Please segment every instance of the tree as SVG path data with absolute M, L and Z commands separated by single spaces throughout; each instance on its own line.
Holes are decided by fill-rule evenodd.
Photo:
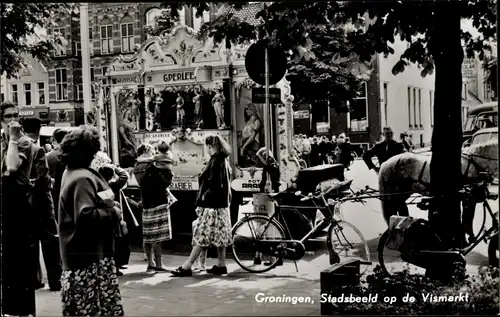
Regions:
M 272 25 L 277 25 L 287 18 L 290 24 L 286 30 L 299 27 L 299 31 L 289 35 L 279 34 L 276 38 L 282 40 L 278 43 L 285 51 L 294 50 L 303 33 L 311 33 L 304 43 L 307 47 L 290 56 L 287 77 L 293 88 L 296 103 L 309 103 L 328 100 L 339 112 L 348 110 L 340 106 L 345 102 L 357 96 L 357 92 L 361 82 L 367 79 L 370 72 L 369 63 L 353 63 L 352 58 L 335 58 L 348 49 L 348 31 L 342 27 L 333 27 L 324 14 L 316 14 L 307 24 L 300 19 L 307 15 L 311 16 L 312 7 L 301 3 L 294 7 L 295 11 L 292 15 L 289 4 L 279 7 L 275 5 L 271 6 L 272 12 L 267 13 L 263 7 L 257 17 L 266 15 L 266 19 L 273 18 Z M 261 28 L 267 24 L 263 19 L 258 23 L 240 19 L 235 12 L 248 5 L 243 3 L 218 5 L 219 13 L 214 20 L 203 25 L 200 31 L 200 38 L 212 36 L 216 42 L 225 41 L 227 48 L 233 43 L 239 44 L 260 38 L 267 38 L 258 35 L 266 32 Z M 149 31 L 149 34 L 158 36 L 170 31 L 178 20 L 178 11 L 185 4 L 179 3 L 166 3 L 164 12 L 156 21 L 157 27 Z M 210 7 L 207 3 L 189 3 L 196 8 L 198 17 Z M 287 39 L 291 35 L 296 39 Z M 364 65 L 360 68 L 352 65 Z M 267 28 L 273 32 L 277 30 Z M 248 17 L 255 21 L 254 17 Z
M 225 41 L 227 46 L 254 39 L 268 39 L 271 43 L 280 45 L 293 59 L 307 57 L 312 49 L 311 26 L 325 24 L 335 28 L 348 24 L 358 25 L 368 22 L 366 30 L 355 29 L 347 34 L 349 46 L 340 56 L 349 58 L 355 55 L 362 62 L 370 61 L 375 53 L 394 54 L 391 44 L 397 36 L 408 42 L 409 46 L 393 69 L 394 74 L 401 73 L 409 63 L 417 64 L 422 70 L 422 77 L 435 71 L 434 127 L 432 136 L 431 193 L 436 199 L 429 217 L 445 243 L 450 248 L 462 246 L 463 238 L 460 216 L 460 199 L 458 193 L 462 183 L 461 164 L 462 131 L 461 114 L 461 91 L 462 87 L 461 66 L 465 52 L 469 58 L 476 54 L 482 59 L 489 48 L 487 41 L 495 37 L 496 10 L 494 0 L 446 1 L 414 1 L 363 1 L 341 2 L 273 2 L 263 8 L 256 16 L 263 20 L 260 24 L 253 26 L 236 18 L 229 12 L 204 25 L 200 32 L 201 36 L 213 36 L 217 42 Z M 471 19 L 474 25 L 480 33 L 482 37 L 473 37 L 470 33 L 461 30 L 461 19 Z M 201 9 L 201 4 L 197 2 L 196 7 Z
M 491 88 L 494 93 L 494 100 L 498 100 L 498 96 L 497 75 L 498 68 L 497 62 L 497 58 L 494 58 L 490 60 L 486 62 L 485 61 L 484 67 L 487 72 L 487 81 Z
M 23 56 L 30 55 L 42 62 L 48 61 L 53 51 L 62 45 L 66 44 L 65 40 L 58 33 L 48 37 L 44 34 L 47 29 L 54 25 L 55 16 L 67 16 L 74 13 L 74 6 L 67 3 L 41 3 L 1 3 L 0 6 L 2 30 L 1 35 L 1 49 L 2 55 L 0 67 L 1 75 L 5 74 L 8 78 L 16 77 L 19 70 L 23 67 L 27 66 Z

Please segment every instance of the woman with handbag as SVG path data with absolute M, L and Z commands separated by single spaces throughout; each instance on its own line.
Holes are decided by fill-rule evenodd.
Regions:
M 67 134 L 61 146 L 62 160 L 67 166 L 62 178 L 59 205 L 59 214 L 58 229 L 60 238 L 61 254 L 64 270 L 61 278 L 63 310 L 63 316 L 123 316 L 124 312 L 116 272 L 116 266 L 113 257 L 114 233 L 121 220 L 122 214 L 114 200 L 114 196 L 109 186 L 97 171 L 93 170 L 90 165 L 100 146 L 99 132 L 93 127 L 83 126 Z
M 175 276 L 183 277 L 192 275 L 192 265 L 198 258 L 203 250 L 213 246 L 217 248 L 218 258 L 218 264 L 206 270 L 209 273 L 217 275 L 227 274 L 226 259 L 226 247 L 232 244 L 232 238 L 230 218 L 228 209 L 230 201 L 230 170 L 227 161 L 230 151 L 229 145 L 219 136 L 209 136 L 204 140 L 211 158 L 199 178 L 199 188 L 196 201 L 198 220 L 193 236 L 192 242 L 193 248 L 188 260 L 180 267 L 171 273 Z

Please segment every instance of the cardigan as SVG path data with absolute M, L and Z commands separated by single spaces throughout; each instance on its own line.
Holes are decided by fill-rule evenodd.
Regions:
M 59 206 L 58 225 L 61 257 L 64 269 L 75 270 L 85 268 L 105 257 L 111 257 L 114 252 L 114 230 L 118 223 L 117 211 L 104 205 L 97 193 L 110 189 L 107 183 L 97 172 L 91 169 L 77 168 L 66 168 L 62 177 Z
M 227 165 L 227 156 L 221 153 L 213 154 L 199 178 L 199 188 L 196 200 L 196 206 L 206 208 L 226 208 L 229 206 L 230 194 L 230 172 Z

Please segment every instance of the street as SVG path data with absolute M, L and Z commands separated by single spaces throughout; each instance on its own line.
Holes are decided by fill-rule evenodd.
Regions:
M 171 277 L 169 273 L 149 276 L 145 274 L 145 263 L 140 253 L 133 253 L 128 269 L 124 270 L 125 276 L 119 277 L 126 315 L 134 316 L 199 315 L 320 315 L 319 297 L 320 293 L 320 272 L 329 266 L 327 252 L 324 243 L 316 243 L 303 259 L 297 262 L 299 271 L 297 273 L 293 262 L 286 260 L 284 265 L 264 274 L 256 274 L 245 272 L 232 260 L 228 260 L 228 276 L 216 277 L 204 273 L 185 278 Z M 369 245 L 373 264 L 368 272 L 376 266 L 376 247 L 380 235 L 386 228 L 377 199 L 371 199 L 364 205 L 357 203 L 347 203 L 343 205 L 343 213 L 345 220 L 355 225 L 363 234 Z M 357 160 L 346 173 L 346 178 L 354 180 L 352 186 L 354 190 L 363 188 L 367 185 L 377 189 L 377 175 L 372 171 L 368 171 L 361 160 Z M 45 289 L 37 291 L 37 314 L 41 316 L 56 316 L 61 314 L 60 296 Z M 479 266 L 487 264 L 487 244 L 481 243 L 467 258 L 467 269 L 469 274 L 476 273 Z M 258 303 L 255 297 L 261 292 L 268 296 L 293 296 L 311 297 L 312 303 Z M 187 258 L 187 254 L 181 256 L 167 254 L 163 256 L 166 267 L 173 269 L 181 265 Z M 411 205 L 409 210 L 412 217 L 426 217 L 426 213 Z M 475 231 L 479 230 L 482 220 L 482 214 L 478 208 L 475 220 Z M 209 259 L 207 265 L 214 265 L 215 259 Z M 250 204 L 241 208 L 253 208 Z

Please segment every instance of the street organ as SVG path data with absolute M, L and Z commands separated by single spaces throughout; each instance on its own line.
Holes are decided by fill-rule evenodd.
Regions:
M 131 57 L 120 56 L 109 66 L 107 75 L 110 85 L 110 103 L 111 109 L 109 118 L 110 146 L 113 161 L 125 167 L 132 167 L 131 157 L 140 143 L 147 142 L 153 144 L 163 140 L 169 142 L 175 158 L 173 170 L 175 176 L 171 190 L 179 196 L 181 202 L 185 199 L 191 204 L 194 200 L 194 194 L 198 187 L 197 179 L 207 159 L 207 152 L 203 142 L 206 136 L 216 134 L 227 140 L 233 148 L 230 162 L 233 167 L 232 188 L 235 192 L 249 195 L 259 191 L 258 185 L 262 177 L 262 166 L 256 155 L 259 148 L 264 147 L 263 104 L 252 103 L 252 89 L 258 87 L 248 76 L 245 70 L 245 53 L 248 46 L 233 44 L 229 50 L 225 44 L 216 44 L 210 39 L 203 41 L 198 40 L 194 31 L 189 27 L 178 25 L 167 35 L 149 38 Z M 292 97 L 289 83 L 284 79 L 273 87 L 280 88 L 282 103 L 272 106 L 271 139 L 273 152 L 280 165 L 282 187 L 286 188 L 298 172 L 299 168 L 292 146 L 293 123 Z

